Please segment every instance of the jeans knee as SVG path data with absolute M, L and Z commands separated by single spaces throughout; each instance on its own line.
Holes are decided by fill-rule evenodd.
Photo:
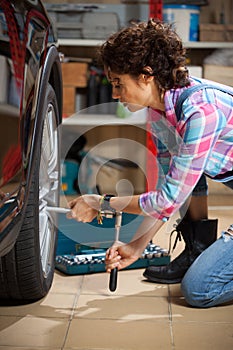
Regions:
M 187 284 L 187 283 L 184 282 L 184 279 L 181 283 L 181 291 L 185 299 L 185 300 L 189 305 L 194 306 L 195 299 L 193 295 L 191 294 L 193 294 L 190 288 Z
M 188 283 L 188 281 L 183 280 L 181 284 L 181 290 L 186 302 L 191 306 L 199 308 L 207 308 L 211 305 L 209 305 L 209 301 L 210 301 L 206 293 L 201 293 L 197 291 L 196 291 L 195 287 Z

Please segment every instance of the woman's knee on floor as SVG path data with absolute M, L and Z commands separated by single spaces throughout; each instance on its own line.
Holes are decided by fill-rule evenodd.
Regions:
M 199 308 L 205 308 L 210 307 L 209 302 L 210 304 L 209 294 L 208 292 L 197 288 L 195 281 L 195 279 L 191 279 L 187 277 L 189 276 L 185 276 L 182 281 L 181 286 L 181 290 L 184 297 L 187 303 L 191 306 Z

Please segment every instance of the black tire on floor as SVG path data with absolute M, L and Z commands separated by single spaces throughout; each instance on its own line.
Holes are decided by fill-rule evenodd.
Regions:
M 37 300 L 45 296 L 48 292 L 52 283 L 54 274 L 57 237 L 57 228 L 52 221 L 48 222 L 51 238 L 49 242 L 49 247 L 46 252 L 46 256 L 42 256 L 44 252 L 41 250 L 39 216 L 39 189 L 40 165 L 43 143 L 42 145 L 44 128 L 36 131 L 40 140 L 39 145 L 36 150 L 36 159 L 35 166 L 33 170 L 32 182 L 29 191 L 29 196 L 22 227 L 15 245 L 9 253 L 0 259 L 0 298 L 9 299 L 17 299 L 23 301 L 32 301 Z M 44 106 L 41 112 L 45 120 L 47 114 L 48 106 L 53 109 L 53 113 L 54 127 L 57 131 L 57 138 L 59 138 L 59 128 L 57 128 L 59 123 L 59 115 L 56 97 L 55 93 L 52 87 L 48 85 L 44 102 Z M 58 183 L 59 181 L 58 191 L 54 205 L 58 205 L 59 200 L 60 182 L 60 157 L 57 158 Z M 58 154 L 60 155 L 60 148 Z

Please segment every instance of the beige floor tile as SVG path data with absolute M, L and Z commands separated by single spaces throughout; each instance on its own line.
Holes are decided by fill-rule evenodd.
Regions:
M 227 229 L 229 226 L 229 225 L 233 223 L 233 207 L 232 210 L 226 210 L 228 209 L 222 210 L 209 210 L 209 217 L 212 218 L 217 218 L 218 220 L 218 236 L 220 236 L 222 231 Z
M 169 287 L 169 295 L 172 297 L 182 297 L 182 293 L 181 291 L 180 284 L 170 284 Z
M 214 307 L 206 309 L 201 309 L 189 307 L 185 301 L 183 297 L 175 298 L 171 298 L 171 308 L 172 314 L 178 314 L 182 315 L 182 321 L 185 322 L 214 322 L 212 323 L 219 322 L 224 322 L 222 323 L 228 322 L 233 324 L 233 304 L 231 305 Z
M 38 347 L 32 346 L 34 347 L 29 346 L 25 346 L 21 347 L 22 346 L 12 347 L 13 346 L 8 347 L 4 346 L 0 346 L 0 350 L 61 350 L 61 349 L 60 345 L 59 347 Z
M 2 316 L 22 316 L 22 317 L 31 315 L 41 317 L 65 318 L 69 318 L 72 312 L 76 298 L 76 294 L 58 294 L 48 293 L 48 295 L 43 299 L 37 302 L 30 304 L 14 306 L 15 307 L 9 306 L 4 306 L 0 308 L 0 323 Z
M 174 350 L 233 350 L 233 324 L 205 323 L 194 323 L 190 322 L 190 323 L 177 322 L 173 323 L 174 345 Z
M 161 296 L 168 295 L 168 290 L 166 285 L 160 285 L 146 282 L 142 274 L 143 274 L 144 269 L 129 269 L 131 270 L 119 271 L 118 275 L 117 288 L 113 293 L 109 291 L 109 273 L 100 273 L 88 275 L 85 276 L 82 288 L 82 293 L 93 294 L 91 293 L 102 295 L 134 295 L 138 293 L 145 293 L 145 295 L 157 296 Z
M 60 293 L 69 294 L 74 293 L 72 294 L 79 292 L 82 285 L 83 279 L 83 275 L 68 275 L 58 272 L 60 271 L 55 270 L 54 278 L 50 293 Z
M 6 317 L 1 317 L 0 346 L 8 346 L 11 350 L 11 347 L 31 347 L 34 349 L 37 347 L 47 347 L 52 348 L 61 347 L 64 341 L 68 325 L 68 321 L 63 319 L 58 319 L 34 317 Z
M 145 297 L 145 294 L 142 298 L 139 292 L 138 296 L 121 296 L 109 297 L 88 295 L 82 295 L 79 297 L 75 312 L 75 318 L 102 319 L 114 319 L 120 322 L 127 322 L 130 320 L 138 320 L 142 321 L 147 320 L 169 320 L 169 309 L 168 304 L 167 297 Z
M 109 274 L 105 272 L 100 272 L 102 273 L 86 274 L 84 278 L 82 285 L 81 293 L 95 294 L 104 295 L 109 295 L 109 286 L 108 288 L 109 282 Z
M 145 277 L 143 277 L 144 268 L 140 269 L 131 269 L 123 271 L 119 271 L 118 276 L 117 291 L 112 294 L 123 295 L 137 295 L 140 293 L 141 296 L 168 296 L 168 290 L 167 286 L 152 283 L 148 283 Z
M 207 178 L 208 185 L 209 189 L 209 195 L 212 196 L 218 196 L 220 197 L 225 196 L 223 197 L 231 196 L 232 194 L 232 190 L 223 184 L 215 181 L 213 181 Z
M 169 322 L 158 322 L 136 321 L 129 320 L 123 322 L 119 320 L 98 320 L 78 319 L 73 319 L 69 331 L 67 340 L 65 344 L 64 350 L 72 348 L 73 349 L 86 349 L 90 350 L 95 349 L 108 350 L 149 350 L 162 349 L 167 350 L 172 349 L 171 345 L 170 328 Z

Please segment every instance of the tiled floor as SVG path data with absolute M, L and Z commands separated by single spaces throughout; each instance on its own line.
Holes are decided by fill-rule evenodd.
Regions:
M 108 291 L 109 274 L 103 273 L 81 276 L 68 276 L 56 272 L 52 288 L 48 295 L 43 300 L 27 305 L 9 305 L 0 307 L 0 350 L 69 350 L 73 349 L 92 350 L 160 350 L 233 350 L 233 303 L 228 305 L 209 309 L 197 309 L 188 307 L 181 294 L 179 284 L 169 286 L 149 283 L 144 280 L 141 269 L 137 270 L 120 271 L 118 278 L 118 287 L 116 292 L 112 293 Z M 223 196 L 213 196 L 209 201 L 211 218 L 219 217 L 219 231 L 232 222 L 233 203 L 230 195 Z M 168 244 L 168 235 L 162 232 L 157 235 L 157 242 L 165 248 Z

